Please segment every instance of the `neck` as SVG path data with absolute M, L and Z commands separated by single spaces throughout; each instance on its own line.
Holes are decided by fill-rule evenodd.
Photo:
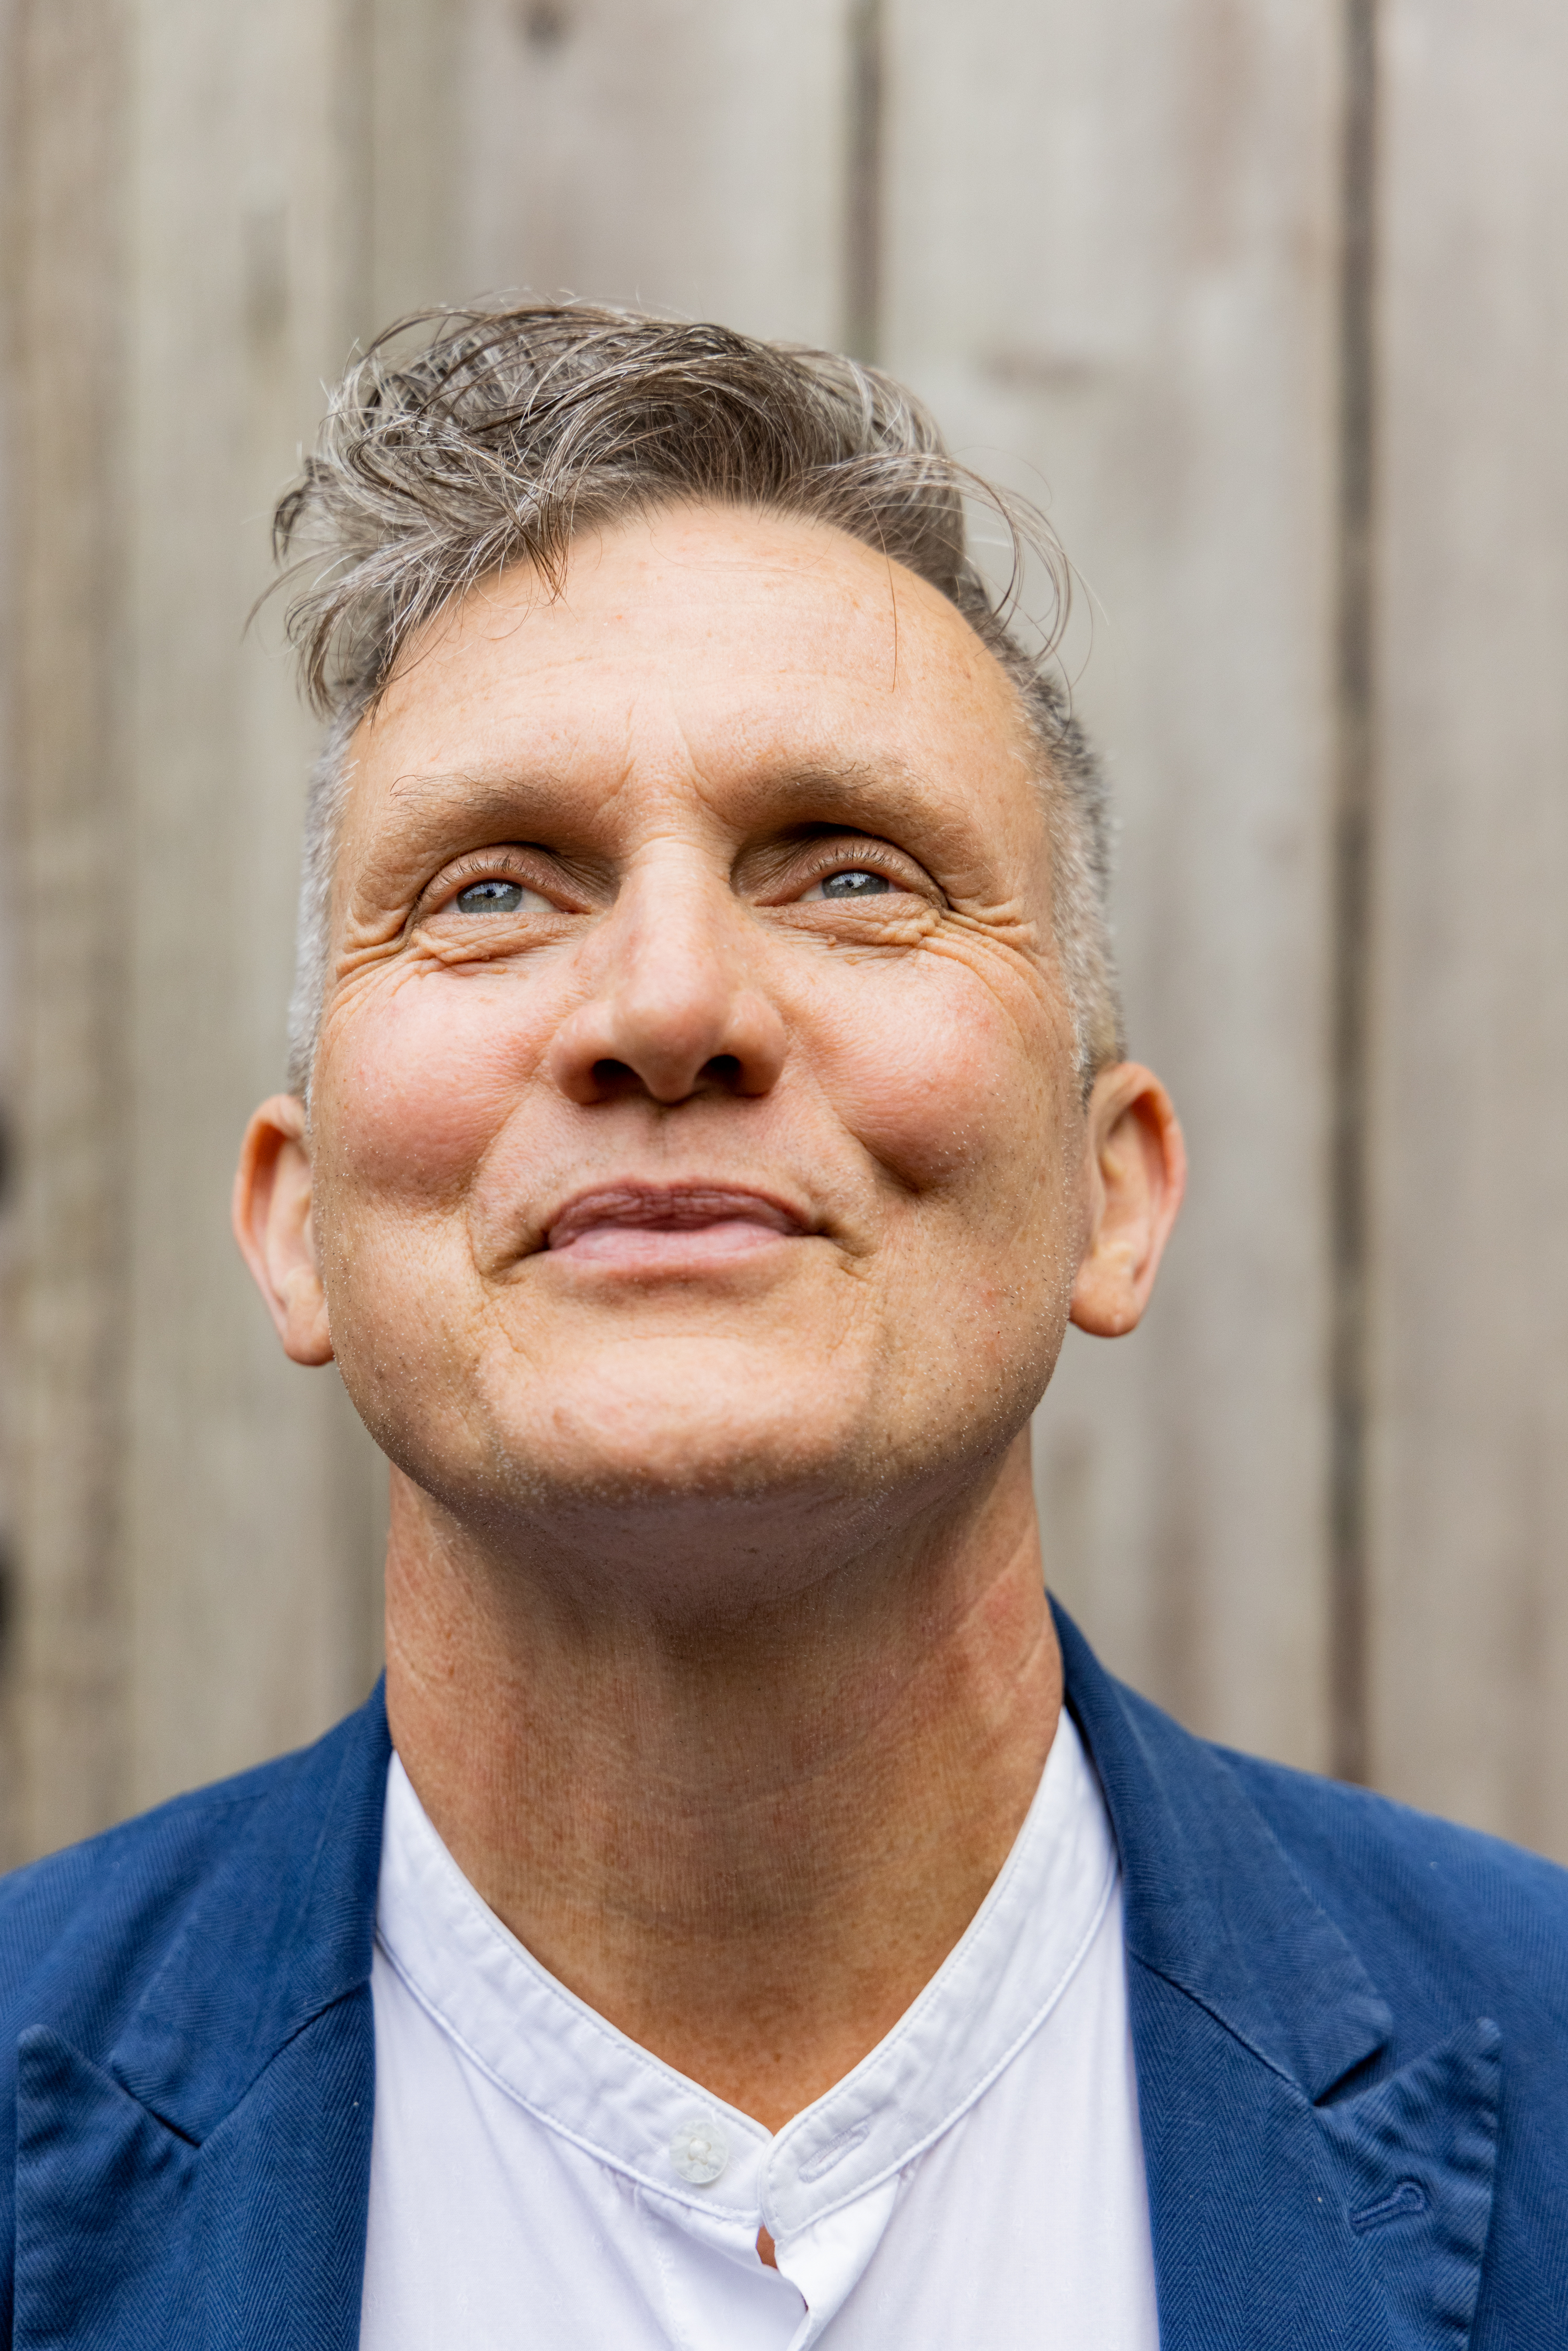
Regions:
M 584 1581 L 580 1552 L 569 1562 L 537 1543 L 476 1536 L 396 1472 L 388 1573 L 388 1704 L 394 1742 L 423 1804 L 461 1870 L 508 1928 L 558 1979 L 645 2048 L 774 2130 L 841 2077 L 890 2030 L 963 1934 L 1005 1860 L 1038 1784 L 1061 1709 L 1061 1665 L 1042 1583 L 1025 1434 L 970 1489 L 903 1530 L 802 1578 L 797 1562 L 770 1563 L 747 1543 L 747 1604 L 701 1606 L 687 1585 L 680 1609 L 663 1616 Z

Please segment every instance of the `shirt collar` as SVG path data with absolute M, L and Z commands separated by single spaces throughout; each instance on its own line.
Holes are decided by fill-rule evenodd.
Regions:
M 846 2077 L 774 2135 L 640 2047 L 553 1978 L 484 1904 L 440 1842 L 395 1754 L 390 1765 L 377 1913 L 377 1936 L 390 1963 L 435 2022 L 497 2085 L 544 2125 L 661 2198 L 727 2222 L 762 2220 L 780 2243 L 889 2180 L 952 2126 L 1046 2020 L 1086 1953 L 1117 1880 L 1117 1854 L 1100 1789 L 1070 1717 L 1063 1711 L 1037 1793 L 1007 1862 L 962 1939 L 899 2022 Z

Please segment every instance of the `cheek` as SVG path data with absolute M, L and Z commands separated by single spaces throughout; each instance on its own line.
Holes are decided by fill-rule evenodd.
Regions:
M 1023 979 L 997 985 L 957 957 L 931 952 L 915 960 L 861 967 L 825 1010 L 822 1077 L 839 1117 L 901 1186 L 920 1194 L 948 1189 L 962 1194 L 966 1215 L 1014 1220 L 1040 1200 L 1042 1175 L 1061 1162 L 1072 1123 L 1075 1095 L 1070 1040 L 1050 1005 Z
M 910 1379 L 923 1395 L 936 1387 L 979 1425 L 988 1419 L 1010 1433 L 1045 1389 L 1060 1347 L 1083 1234 L 1080 1174 L 1082 1129 L 1070 1027 L 1026 980 L 1015 986 L 951 959 L 936 960 L 915 987 L 910 969 L 886 966 L 858 1005 L 841 1007 L 821 1069 L 836 1116 L 883 1170 L 888 1284 L 900 1330 L 919 1336 Z
M 538 1060 L 545 1034 L 532 1035 L 517 985 L 491 975 L 415 970 L 400 973 L 336 1010 L 324 1029 L 315 1088 L 320 1123 L 333 1136 L 333 1170 L 351 1191 L 434 1204 L 462 1195 Z

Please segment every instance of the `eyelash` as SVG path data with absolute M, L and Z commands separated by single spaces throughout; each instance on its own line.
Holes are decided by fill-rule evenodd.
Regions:
M 446 914 L 465 889 L 480 881 L 503 880 L 517 883 L 526 888 L 539 890 L 538 877 L 521 857 L 502 851 L 477 854 L 461 860 L 440 878 L 440 895 L 426 907 L 427 914 Z
M 805 890 L 838 872 L 866 871 L 883 874 L 897 886 L 912 892 L 915 886 L 909 878 L 906 861 L 874 841 L 867 841 L 829 850 L 800 876 L 800 887 Z
M 836 872 L 864 870 L 884 873 L 890 881 L 907 890 L 915 888 L 908 877 L 905 861 L 871 839 L 827 849 L 799 876 L 798 888 L 803 892 Z M 501 852 L 477 853 L 461 860 L 442 877 L 440 899 L 426 911 L 434 914 L 449 912 L 463 890 L 478 881 L 494 879 L 517 882 L 525 887 L 541 891 L 539 878 L 521 856 Z

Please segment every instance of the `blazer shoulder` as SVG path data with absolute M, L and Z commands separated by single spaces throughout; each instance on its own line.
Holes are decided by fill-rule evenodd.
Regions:
M 42 2008 L 99 2047 L 111 2041 L 218 1871 L 270 1820 L 283 1824 L 298 1813 L 297 1834 L 308 1832 L 310 1784 L 334 1779 L 341 1753 L 364 1736 L 364 1717 L 379 1714 L 379 1689 L 369 1705 L 312 1745 L 168 1802 L 83 1842 L 0 1877 L 0 2051 L 14 2047 L 16 2032 Z
M 1389 1991 L 1458 1993 L 1478 2013 L 1527 2015 L 1560 2030 L 1568 2023 L 1568 1869 L 1497 1837 L 1438 1818 L 1368 1791 L 1221 1748 L 1211 1750 L 1235 1778 L 1310 1889 Z

